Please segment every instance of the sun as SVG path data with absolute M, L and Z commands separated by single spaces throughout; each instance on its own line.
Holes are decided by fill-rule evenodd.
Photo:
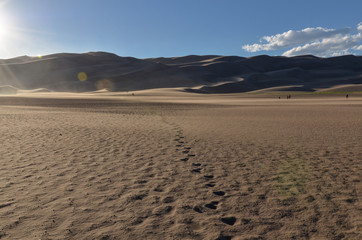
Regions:
M 20 19 L 16 19 L 11 15 L 6 13 L 5 9 L 3 7 L 5 3 L 10 1 L 8 0 L 0 0 L 0 59 L 9 58 L 16 56 L 27 54 L 32 55 L 31 52 L 35 51 L 39 53 L 44 49 L 48 49 L 47 47 L 48 43 L 44 39 L 53 34 L 48 32 L 41 30 L 25 27 L 23 26 L 24 22 Z M 38 58 L 42 58 L 39 55 Z M 43 39 L 44 35 L 46 37 Z
M 12 29 L 10 25 L 8 25 L 9 23 L 4 15 L 0 13 L 0 51 L 9 51 L 8 46 L 9 42 L 10 43 L 13 36 L 13 33 L 11 29 Z

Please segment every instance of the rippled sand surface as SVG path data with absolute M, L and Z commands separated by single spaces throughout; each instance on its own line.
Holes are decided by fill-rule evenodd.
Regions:
M 270 96 L 265 97 L 196 95 L 183 93 L 171 94 L 156 91 L 122 95 L 100 94 L 78 95 L 46 94 L 9 97 L 0 97 L 0 162 L 0 239 L 362 239 L 361 175 L 362 171 L 362 98 L 298 96 L 288 100 Z

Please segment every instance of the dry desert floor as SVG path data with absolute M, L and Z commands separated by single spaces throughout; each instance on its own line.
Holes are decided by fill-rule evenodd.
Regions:
M 64 94 L 44 93 L 0 97 L 0 239 L 221 239 L 362 239 L 362 205 L 361 201 L 362 177 L 362 96 L 351 96 L 348 100 L 341 96 L 296 95 L 289 100 L 272 95 L 202 95 L 161 91 L 125 93 Z

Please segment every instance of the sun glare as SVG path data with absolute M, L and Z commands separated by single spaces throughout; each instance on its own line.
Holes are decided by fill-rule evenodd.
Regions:
M 4 27 L 0 18 L 0 36 L 3 37 L 1 36 L 5 33 L 3 33 L 4 31 Z
M 5 23 L 1 17 L 0 18 L 0 44 L 3 43 L 4 38 L 6 37 L 7 31 Z
M 41 38 L 51 35 L 52 33 L 40 30 L 25 27 L 21 26 L 21 19 L 14 19 L 11 15 L 10 17 L 4 12 L 2 8 L 2 4 L 4 4 L 4 0 L 0 0 L 0 59 L 9 58 L 17 56 L 24 55 L 24 53 L 30 53 L 29 55 L 33 55 L 31 52 L 36 49 L 41 48 L 39 52 L 43 49 L 48 49 L 48 43 Z M 37 58 L 42 58 L 42 56 L 38 54 Z

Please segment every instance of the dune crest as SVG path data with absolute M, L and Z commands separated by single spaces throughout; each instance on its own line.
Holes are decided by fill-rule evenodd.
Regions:
M 45 88 L 54 91 L 84 92 L 95 91 L 106 88 L 111 91 L 132 91 L 159 88 L 173 88 L 182 87 L 189 91 L 201 93 L 227 93 L 246 92 L 278 88 L 301 91 L 315 91 L 348 84 L 350 91 L 354 91 L 353 84 L 360 84 L 362 80 L 362 57 L 350 55 L 330 58 L 321 58 L 309 55 L 293 57 L 275 57 L 264 55 L 247 58 L 232 56 L 204 55 L 205 56 L 192 55 L 180 57 L 139 59 L 131 57 L 121 57 L 111 53 L 103 52 L 89 52 L 84 54 L 66 53 L 61 53 L 38 57 L 23 56 L 10 59 L 0 60 L 0 85 L 10 85 L 16 88 L 28 90 Z M 243 78 L 243 81 L 233 82 L 234 78 Z M 296 89 L 287 86 L 301 86 Z
M 8 85 L 3 85 L 5 86 L 0 86 L 0 94 L 17 94 L 18 90 L 18 89 L 12 86 Z

